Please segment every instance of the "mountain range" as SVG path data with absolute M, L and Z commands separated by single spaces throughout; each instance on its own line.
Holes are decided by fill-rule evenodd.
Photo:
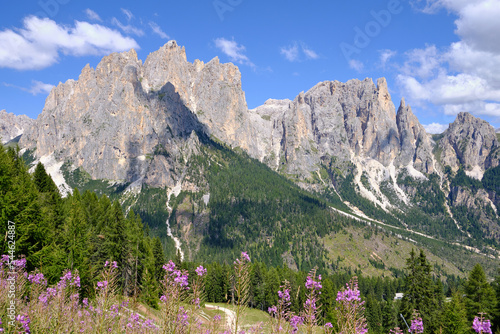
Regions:
M 308 91 L 299 93 L 294 100 L 269 100 L 255 109 L 248 110 L 238 68 L 232 64 L 222 64 L 217 57 L 207 63 L 198 60 L 187 62 L 185 49 L 170 41 L 141 62 L 134 50 L 105 56 L 95 69 L 87 65 L 76 80 L 69 80 L 52 89 L 37 120 L 0 111 L 0 135 L 5 143 L 17 143 L 27 163 L 42 162 L 64 195 L 76 188 L 92 190 L 115 197 L 127 210 L 133 208 L 151 228 L 164 238 L 165 247 L 179 247 L 188 259 L 224 258 L 238 247 L 245 247 L 273 259 L 273 263 L 305 268 L 322 263 L 333 268 L 335 236 L 342 229 L 358 235 L 360 226 L 376 226 L 407 242 L 427 249 L 460 269 L 460 252 L 466 252 L 467 257 L 498 264 L 500 233 L 500 145 L 494 128 L 485 121 L 462 112 L 443 134 L 429 135 L 403 99 L 396 110 L 385 79 L 320 82 Z M 263 211 L 274 213 L 259 217 L 259 206 Z M 277 208 L 266 202 L 271 199 L 278 203 Z M 292 218 L 287 216 L 290 211 L 298 214 Z M 316 219 L 308 228 L 307 219 Z M 367 255 L 377 263 L 377 256 Z M 329 213 L 319 215 L 315 210 Z

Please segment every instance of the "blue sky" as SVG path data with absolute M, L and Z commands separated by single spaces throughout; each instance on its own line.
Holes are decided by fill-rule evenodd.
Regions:
M 217 56 L 224 62 L 232 62 L 239 66 L 249 109 L 262 104 L 269 98 L 294 98 L 300 91 L 306 91 L 320 81 L 357 79 L 386 77 L 396 109 L 402 96 L 412 107 L 414 112 L 430 132 L 442 132 L 460 111 L 468 111 L 500 128 L 500 0 L 394 0 L 306 1 L 216 0 L 194 1 L 113 1 L 42 0 L 23 2 L 22 6 L 11 3 L 0 12 L 0 108 L 16 114 L 25 114 L 34 118 L 42 111 L 45 99 L 52 86 L 70 79 L 77 79 L 81 70 L 88 62 L 94 68 L 105 54 L 135 48 L 141 60 L 171 39 L 186 48 L 188 60 L 200 59 L 206 62 Z

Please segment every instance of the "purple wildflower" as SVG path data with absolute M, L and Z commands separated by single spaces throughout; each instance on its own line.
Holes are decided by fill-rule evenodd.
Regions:
M 13 261 L 14 265 L 19 269 L 27 267 L 26 266 L 26 260 L 25 258 L 21 258 L 21 259 Z
M 207 269 L 206 269 L 202 266 L 200 265 L 195 271 L 198 276 L 202 277 L 207 273 Z
M 268 313 L 272 315 L 276 315 L 278 311 L 276 306 L 273 306 L 268 308 Z
M 30 274 L 28 277 L 28 281 L 29 281 L 33 284 L 47 285 L 47 282 L 44 277 L 43 273 L 39 273 L 35 274 Z
M 409 331 L 411 333 L 423 333 L 424 331 L 422 318 L 420 317 L 418 312 L 415 310 L 414 310 L 411 321 L 411 323 Z
M 310 290 L 313 289 L 320 290 L 322 287 L 320 280 L 321 282 L 321 275 L 318 276 L 318 281 L 315 281 L 313 277 L 314 276 L 309 275 L 307 278 L 306 282 L 305 287 Z
M 163 269 L 167 271 L 168 272 L 172 272 L 174 271 L 176 266 L 174 262 L 171 259 L 168 264 L 164 265 L 163 264 Z
M 481 317 L 475 317 L 472 328 L 473 328 L 476 333 L 488 334 L 492 334 L 491 325 L 490 320 L 486 319 L 483 319 L 483 315 L 481 313 Z
M 79 287 L 81 286 L 80 277 L 77 275 L 76 275 L 73 280 L 73 281 L 70 285 Z
M 293 316 L 290 320 L 290 325 L 291 325 L 293 329 L 292 333 L 296 333 L 298 331 L 298 327 L 304 323 L 304 319 L 302 317 L 298 316 Z
M 97 287 L 98 289 L 102 289 L 102 290 L 106 289 L 108 285 L 108 281 L 100 281 L 98 282 L 97 283 Z
M 179 322 L 181 326 L 185 326 L 189 325 L 188 320 L 188 314 L 185 310 L 183 306 L 179 307 L 179 313 L 178 313 L 177 318 L 178 324 Z
M 281 299 L 287 301 L 285 302 L 290 302 L 290 296 L 289 291 L 290 293 L 289 289 L 284 289 L 284 291 L 278 291 L 278 297 Z
M 241 258 L 249 262 L 251 262 L 249 255 L 248 256 L 247 252 L 242 252 L 241 254 Z
M 329 322 L 325 324 L 324 327 L 327 328 L 333 328 L 333 325 Z
M 30 324 L 30 320 L 28 316 L 29 315 L 18 315 L 16 318 L 16 320 L 20 322 L 22 325 L 25 332 L 26 333 L 30 334 L 31 333 L 29 325 Z

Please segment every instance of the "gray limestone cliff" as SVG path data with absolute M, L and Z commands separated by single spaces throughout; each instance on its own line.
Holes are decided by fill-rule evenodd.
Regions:
M 247 129 L 250 125 L 242 121 L 246 106 L 239 70 L 233 64 L 220 64 L 217 58 L 206 64 L 199 61 L 192 63 L 187 62 L 184 48 L 179 47 L 175 41 L 171 41 L 149 56 L 143 65 L 134 50 L 104 57 L 94 70 L 86 65 L 77 81 L 69 80 L 53 89 L 48 97 L 44 108 L 36 121 L 36 127 L 21 140 L 21 146 L 34 150 L 37 158 L 52 156 L 59 161 L 71 161 L 73 168 L 81 167 L 94 178 L 134 182 L 140 180 L 153 186 L 173 186 L 181 175 L 182 167 L 179 161 L 185 161 L 195 151 L 198 141 L 194 139 L 193 134 L 203 132 L 231 145 L 251 149 L 253 133 Z
M 495 129 L 487 122 L 475 117 L 468 113 L 464 112 L 458 114 L 456 119 L 443 134 L 443 138 L 440 139 L 438 144 L 440 153 L 439 156 L 441 162 L 444 166 L 449 165 L 453 170 L 457 170 L 461 164 L 469 175 L 481 179 L 482 175 L 486 169 L 498 166 L 500 156 L 499 143 L 496 136 Z
M 6 110 L 0 110 L 0 134 L 1 142 L 4 143 L 8 142 L 21 136 L 25 131 L 30 129 L 35 122 L 34 120 L 25 115 L 15 115 L 12 113 L 7 113 Z
M 433 141 L 403 99 L 397 111 L 392 101 L 385 79 L 351 80 L 345 83 L 334 81 L 321 82 L 292 100 L 269 100 L 253 110 L 248 110 L 238 68 L 232 64 L 221 64 L 217 57 L 206 64 L 198 60 L 187 62 L 185 49 L 170 41 L 147 57 L 144 63 L 138 59 L 135 50 L 107 55 L 94 69 L 87 65 L 82 71 L 78 79 L 59 84 L 49 95 L 43 110 L 32 127 L 21 138 L 20 145 L 33 151 L 38 159 L 45 161 L 70 162 L 71 168 L 83 168 L 93 179 L 105 179 L 161 187 L 173 187 L 183 178 L 187 160 L 199 151 L 198 134 L 206 134 L 232 147 L 238 147 L 275 170 L 309 180 L 319 172 L 323 163 L 334 160 L 350 165 L 355 175 L 354 180 L 362 195 L 384 208 L 390 207 L 389 200 L 380 189 L 382 183 L 389 185 L 401 202 L 410 203 L 407 193 L 397 183 L 399 173 L 405 168 L 411 176 L 422 179 L 432 173 L 441 173 L 441 167 L 448 165 L 455 169 L 462 163 L 470 175 L 482 174 L 486 168 L 498 166 L 498 142 L 493 128 L 487 123 L 462 112 L 437 143 Z
M 363 159 L 372 159 L 387 167 L 392 163 L 398 167 L 413 164 L 419 171 L 429 173 L 433 172 L 431 139 L 403 100 L 397 115 L 388 90 L 386 80 L 381 77 L 375 86 L 371 79 L 360 80 L 351 80 L 346 83 L 326 81 L 318 84 L 307 92 L 299 94 L 294 101 L 284 100 L 268 100 L 264 105 L 250 111 L 259 115 L 263 120 L 259 124 L 262 150 L 268 152 L 267 156 L 258 156 L 263 160 L 268 162 L 272 167 L 277 168 L 282 164 L 287 165 L 287 171 L 304 175 L 316 169 L 322 157 L 329 156 L 344 160 Z

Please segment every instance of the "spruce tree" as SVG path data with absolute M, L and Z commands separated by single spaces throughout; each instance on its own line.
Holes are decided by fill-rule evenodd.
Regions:
M 469 322 L 467 318 L 467 314 L 464 303 L 459 292 L 453 292 L 451 301 L 445 305 L 445 310 L 443 314 L 443 334 L 465 334 L 470 333 L 471 324 Z
M 396 310 L 395 306 L 393 302 L 392 296 L 389 297 L 385 303 L 382 310 L 382 321 L 384 328 L 384 332 L 386 333 L 398 326 L 398 314 Z
M 425 254 L 421 249 L 418 257 L 413 248 L 407 261 L 407 271 L 405 279 L 405 290 L 401 305 L 402 313 L 407 321 L 411 318 L 414 309 L 420 313 L 424 323 L 424 328 L 427 328 L 426 332 L 435 333 L 440 326 L 439 319 L 441 311 L 438 306 L 438 300 L 436 292 L 436 288 L 431 276 L 432 268 L 426 258 Z
M 163 268 L 162 268 L 165 263 L 165 258 L 162 244 L 159 238 L 157 237 L 153 239 L 153 259 L 154 257 L 153 266 L 154 271 L 153 273 L 155 277 L 158 282 L 162 280 L 165 274 L 165 272 Z
M 465 303 L 468 318 L 471 323 L 475 316 L 477 316 L 479 312 L 484 312 L 489 320 L 494 316 L 497 302 L 494 289 L 487 281 L 486 276 L 480 264 L 476 264 L 472 271 L 470 273 L 467 281 L 464 283 Z

